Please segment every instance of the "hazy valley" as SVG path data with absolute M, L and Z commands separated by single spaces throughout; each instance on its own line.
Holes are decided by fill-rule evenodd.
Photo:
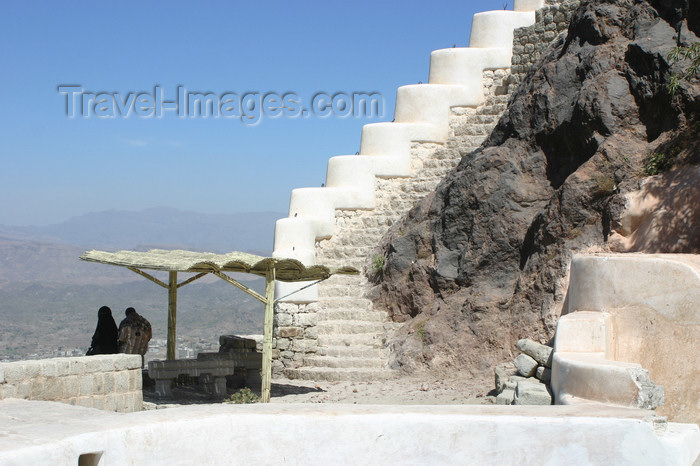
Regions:
M 84 351 L 88 346 L 96 324 L 97 309 L 104 304 L 110 307 L 117 323 L 123 318 L 124 309 L 132 305 L 153 324 L 154 341 L 166 338 L 167 316 L 167 291 L 125 269 L 80 261 L 78 256 L 88 249 L 128 249 L 147 250 L 153 248 L 204 250 L 215 252 L 238 250 L 268 255 L 271 249 L 275 220 L 284 214 L 270 212 L 223 215 L 210 215 L 165 208 L 155 208 L 137 212 L 109 211 L 89 214 L 47 227 L 0 227 L 0 320 L 0 360 L 39 358 Z M 262 333 L 262 305 L 244 293 L 214 277 L 208 277 L 180 289 L 178 297 L 178 342 L 186 347 L 217 343 L 219 335 L 229 333 Z M 239 279 L 260 292 L 264 287 L 264 280 L 241 275 Z

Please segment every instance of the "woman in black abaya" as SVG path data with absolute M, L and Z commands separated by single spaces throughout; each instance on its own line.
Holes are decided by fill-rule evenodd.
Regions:
M 98 321 L 96 329 L 92 339 L 91 345 L 86 355 L 109 354 L 113 354 L 118 353 L 118 330 L 109 307 L 103 305 L 98 312 Z

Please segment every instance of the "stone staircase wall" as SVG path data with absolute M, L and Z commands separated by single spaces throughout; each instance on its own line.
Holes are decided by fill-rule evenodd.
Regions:
M 319 380 L 351 379 L 362 380 L 380 379 L 391 375 L 389 369 L 389 351 L 384 346 L 386 333 L 395 324 L 388 323 L 386 311 L 372 309 L 372 302 L 364 297 L 369 284 L 364 276 L 334 276 L 318 285 L 318 303 L 278 303 L 276 310 L 275 331 L 276 345 L 274 370 L 289 377 Z M 416 143 L 411 147 L 411 163 L 415 176 L 398 178 L 378 178 L 376 182 L 376 208 L 369 210 L 343 209 L 336 211 L 334 235 L 316 243 L 316 262 L 332 267 L 350 265 L 362 270 L 367 262 L 371 253 L 388 229 L 418 201 L 434 190 L 447 173 L 459 163 L 460 158 L 455 146 L 470 151 L 478 148 L 497 122 L 500 115 L 506 108 L 508 95 L 500 94 L 505 89 L 508 69 L 485 71 L 484 80 L 485 104 L 475 108 L 454 108 L 450 120 L 451 134 L 446 144 Z
M 538 43 L 564 27 L 559 13 L 564 12 L 566 21 L 570 12 L 556 4 L 547 5 L 541 0 L 515 0 L 516 11 L 495 11 L 475 14 L 469 47 L 438 50 L 432 53 L 429 84 L 402 86 L 398 91 L 394 123 L 367 124 L 363 129 L 360 156 L 337 156 L 329 160 L 326 188 L 299 188 L 292 192 L 289 217 L 277 222 L 273 256 L 293 257 L 307 264 L 317 263 L 332 267 L 350 265 L 361 270 L 374 260 L 370 255 L 390 226 L 422 198 L 433 191 L 446 174 L 459 163 L 460 154 L 479 148 L 505 110 L 514 81 L 510 71 L 511 63 L 518 63 L 518 71 L 524 73 L 536 58 L 525 42 L 534 41 L 539 52 L 546 44 Z M 273 372 L 293 378 L 324 380 L 383 379 L 392 375 L 390 353 L 384 345 L 387 334 L 396 324 L 387 321 L 387 313 L 374 309 L 365 295 L 368 285 L 364 275 L 335 277 L 283 299 L 276 304 Z M 277 297 L 283 297 L 302 285 L 277 283 Z M 512 44 L 523 45 L 517 51 L 523 58 L 512 56 Z

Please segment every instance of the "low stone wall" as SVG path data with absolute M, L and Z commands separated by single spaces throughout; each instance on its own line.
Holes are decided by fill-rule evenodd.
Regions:
M 133 412 L 142 410 L 142 390 L 141 357 L 137 355 L 116 354 L 79 357 L 59 358 L 0 363 L 0 399 L 14 398 L 30 400 L 55 401 L 75 405 L 119 412 Z

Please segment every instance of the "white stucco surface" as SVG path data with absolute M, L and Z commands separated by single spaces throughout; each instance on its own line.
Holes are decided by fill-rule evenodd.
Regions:
M 80 455 L 94 453 L 105 465 L 136 464 L 303 464 L 308 465 L 365 464 L 520 464 L 524 465 L 565 464 L 569 465 L 600 464 L 633 465 L 644 464 L 691 465 L 700 450 L 700 432 L 697 425 L 653 423 L 646 411 L 594 406 L 581 407 L 563 406 L 384 406 L 362 405 L 202 405 L 126 414 L 118 414 L 48 402 L 4 400 L 0 407 L 0 463 L 4 465 L 48 464 L 77 464 Z
M 534 11 L 545 6 L 545 0 L 514 0 L 513 11 Z
M 668 319 L 692 325 L 700 325 L 700 313 L 696 310 L 700 299 L 700 256 L 688 254 L 603 254 L 575 256 L 572 260 L 570 281 L 565 312 L 582 311 L 603 311 L 616 308 L 639 306 L 649 307 Z
M 473 18 L 469 44 L 470 48 L 480 48 L 499 47 L 511 49 L 513 40 L 513 30 L 517 28 L 532 25 L 535 21 L 535 11 L 518 11 L 496 10 L 494 11 L 488 11 L 475 14 Z
M 583 400 L 592 400 L 624 406 L 637 406 L 639 399 L 639 388 L 635 383 L 635 376 L 642 368 L 639 364 L 616 361 L 604 358 L 602 353 L 566 352 L 554 352 L 551 382 L 556 404 L 570 404 L 579 402 Z
M 462 96 L 468 96 L 463 100 L 452 99 L 451 104 L 455 106 L 466 106 L 483 100 L 483 93 L 481 87 L 481 82 L 483 74 L 483 70 L 505 68 L 510 67 L 512 51 L 510 48 L 450 48 L 437 50 L 431 53 L 430 61 L 429 84 L 453 85 L 462 88 L 461 92 Z

